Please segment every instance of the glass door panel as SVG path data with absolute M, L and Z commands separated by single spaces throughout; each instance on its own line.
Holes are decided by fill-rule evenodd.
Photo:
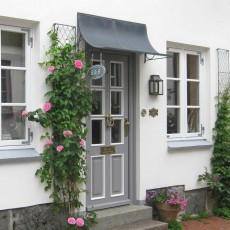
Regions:
M 116 115 L 122 115 L 123 110 L 122 105 L 122 99 L 123 101 L 122 95 L 122 91 L 111 91 L 111 114 Z
M 103 105 L 104 99 L 104 91 L 102 90 L 94 90 L 93 93 L 93 100 L 92 111 L 92 115 L 102 115 L 104 112 L 104 103 Z
M 111 62 L 110 69 L 111 86 L 114 87 L 122 87 L 123 85 L 123 75 L 124 77 L 123 70 L 123 63 L 117 63 Z
M 92 121 L 91 119 L 91 128 L 92 130 L 91 135 L 92 145 L 100 145 L 104 143 L 104 122 L 101 118 L 101 120 L 97 119 L 93 119 Z
M 115 121 L 114 119 L 114 124 L 112 128 L 111 129 L 111 144 L 115 144 L 122 143 L 123 141 L 123 134 L 124 136 L 123 130 L 125 130 L 121 127 L 124 127 L 123 122 L 124 121 L 120 119 L 116 119 Z

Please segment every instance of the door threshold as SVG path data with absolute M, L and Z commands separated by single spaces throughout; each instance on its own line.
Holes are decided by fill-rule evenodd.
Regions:
M 123 201 L 115 202 L 111 202 L 103 204 L 100 204 L 88 206 L 86 207 L 86 211 L 91 211 L 105 209 L 118 207 L 119 206 L 130 205 L 132 204 L 131 200 L 125 200 Z

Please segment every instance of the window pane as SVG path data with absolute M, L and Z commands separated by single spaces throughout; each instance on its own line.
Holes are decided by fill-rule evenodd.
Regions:
M 167 54 L 174 56 L 171 58 L 167 58 L 167 77 L 170 78 L 179 78 L 179 53 L 167 52 Z
M 110 72 L 111 71 L 110 75 L 111 81 L 111 86 L 120 87 L 122 86 L 122 64 L 120 63 L 111 63 L 111 68 Z
M 1 102 L 6 103 L 24 103 L 25 101 L 25 71 L 15 70 L 8 70 L 2 69 L 1 74 L 2 75 L 1 78 Z
M 112 91 L 111 94 L 111 114 L 121 114 L 121 98 L 122 92 L 118 91 Z
M 25 107 L 15 106 L 4 106 L 2 107 L 1 120 L 2 126 L 1 139 L 4 140 L 12 140 L 25 139 L 26 132 L 25 125 L 25 120 L 21 115 L 23 110 L 25 110 Z
M 200 132 L 200 127 L 199 122 L 200 124 L 199 117 L 200 117 L 199 114 L 200 110 L 197 108 L 189 108 L 187 111 L 188 128 L 187 132 L 190 133 L 196 132 Z
M 180 100 L 178 99 L 180 99 L 179 90 L 180 82 L 178 81 L 171 80 L 167 80 L 167 105 L 178 105 L 180 104 Z
M 91 81 L 91 85 L 94 86 L 103 86 L 103 78 L 98 78 L 100 79 L 92 79 Z
M 102 120 L 92 120 L 92 144 L 100 144 L 104 143 L 102 141 L 103 134 L 102 133 Z
M 200 56 L 196 55 L 187 54 L 187 78 L 190 79 L 199 79 L 199 57 Z
M 180 133 L 180 109 L 176 108 L 168 108 L 167 111 L 167 133 L 170 134 Z
M 10 62 L 8 63 L 10 66 L 21 67 L 25 67 L 25 35 L 21 33 L 12 32 L 6 31 L 1 31 L 1 60 L 7 60 Z
M 112 138 L 111 143 L 121 143 L 122 138 L 121 137 L 121 120 L 114 120 L 114 125 L 111 130 L 112 137 L 110 138 Z
M 199 82 L 187 82 L 187 105 L 199 105 Z
M 95 91 L 97 90 L 93 91 L 93 102 L 92 111 L 92 115 L 100 115 L 102 114 L 102 110 L 103 96 L 102 97 L 103 93 L 102 91 Z

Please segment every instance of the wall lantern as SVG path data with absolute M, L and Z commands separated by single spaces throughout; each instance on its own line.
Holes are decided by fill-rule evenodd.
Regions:
M 163 81 L 160 77 L 159 75 L 151 75 L 149 81 L 149 95 L 163 95 Z

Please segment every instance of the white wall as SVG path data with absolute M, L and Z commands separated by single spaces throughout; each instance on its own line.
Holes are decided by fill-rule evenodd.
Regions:
M 49 198 L 49 194 L 44 191 L 43 187 L 40 182 L 39 178 L 35 176 L 36 170 L 40 167 L 39 163 L 30 162 L 22 163 L 16 162 L 18 163 L 0 163 L 0 184 L 1 189 L 0 193 L 1 199 L 0 206 L 0 210 L 9 209 L 18 207 L 22 207 L 34 205 L 42 203 L 48 203 L 52 201 Z
M 166 53 L 166 45 L 167 41 L 203 47 L 209 49 L 207 60 L 210 64 L 207 73 L 208 77 L 206 98 L 207 104 L 206 138 L 211 141 L 212 135 L 211 131 L 214 125 L 215 117 L 215 99 L 217 88 L 217 65 L 216 48 L 230 49 L 230 32 L 228 28 L 230 4 L 228 0 L 217 1 L 209 0 L 196 1 L 192 0 L 146 0 L 142 1 L 96 0 L 92 1 L 88 0 L 81 1 L 73 0 L 62 1 L 28 0 L 6 1 L 0 1 L 0 24 L 5 24 L 30 26 L 34 27 L 34 51 L 32 72 L 31 91 L 31 110 L 35 109 L 45 102 L 43 96 L 47 89 L 44 81 L 46 72 L 36 64 L 44 59 L 44 52 L 49 46 L 49 40 L 47 33 L 51 28 L 53 23 L 58 23 L 76 26 L 77 12 L 85 13 L 124 20 L 143 23 L 147 25 L 149 40 L 158 52 Z M 149 76 L 153 74 L 159 74 L 164 80 L 164 87 L 166 83 L 166 59 L 145 62 L 141 54 L 139 66 L 139 101 L 140 107 L 137 112 L 138 131 L 137 166 L 137 200 L 145 200 L 145 190 L 158 187 L 174 185 L 184 185 L 187 190 L 198 188 L 203 185 L 197 184 L 197 176 L 204 172 L 204 167 L 209 167 L 209 162 L 211 155 L 211 149 L 168 152 L 166 134 L 166 88 L 163 96 L 153 97 L 149 96 L 147 91 Z M 43 192 L 43 187 L 34 174 L 40 163 L 30 162 L 10 164 L 0 164 L 0 176 L 1 188 L 0 192 L 1 202 L 0 209 L 14 208 L 49 202 L 48 194 Z M 34 146 L 39 153 L 43 148 L 39 138 L 43 131 L 37 124 L 30 124 L 34 134 Z M 159 115 L 154 118 L 148 116 L 140 117 L 140 109 L 148 110 L 154 107 L 159 110 Z
M 205 123 L 205 136 L 208 141 L 212 142 L 212 129 L 214 125 L 216 109 L 215 106 L 215 97 L 217 94 L 217 65 L 216 48 L 222 48 L 229 49 L 229 45 L 226 38 L 230 33 L 225 31 L 227 12 L 229 8 L 226 1 L 219 4 L 213 1 L 203 1 L 194 3 L 194 1 L 167 1 L 167 5 L 160 9 L 158 7 L 151 17 L 159 16 L 158 20 L 153 20 L 147 25 L 149 37 L 153 36 L 151 41 L 160 52 L 164 50 L 167 42 L 171 41 L 183 44 L 193 45 L 207 48 L 205 63 L 208 67 L 206 71 L 207 80 L 204 89 L 206 91 L 205 98 Z M 140 200 L 145 200 L 145 190 L 160 187 L 178 185 L 185 185 L 185 189 L 188 190 L 199 188 L 206 185 L 197 182 L 198 175 L 203 173 L 205 167 L 210 168 L 209 164 L 212 153 L 211 149 L 184 150 L 171 152 L 167 150 L 166 129 L 166 97 L 159 96 L 150 98 L 145 90 L 140 95 L 140 102 L 141 108 L 149 109 L 153 107 L 159 109 L 159 116 L 154 118 L 149 117 L 145 118 L 140 117 L 140 148 L 139 152 L 140 156 L 140 179 L 141 183 L 138 194 Z M 140 89 L 146 88 L 148 79 L 150 74 L 160 74 L 166 84 L 166 60 L 157 60 L 156 63 L 140 64 L 141 72 L 144 72 L 143 80 L 140 85 Z M 163 5 L 162 1 L 158 5 Z M 161 12 L 160 16 L 156 13 Z

